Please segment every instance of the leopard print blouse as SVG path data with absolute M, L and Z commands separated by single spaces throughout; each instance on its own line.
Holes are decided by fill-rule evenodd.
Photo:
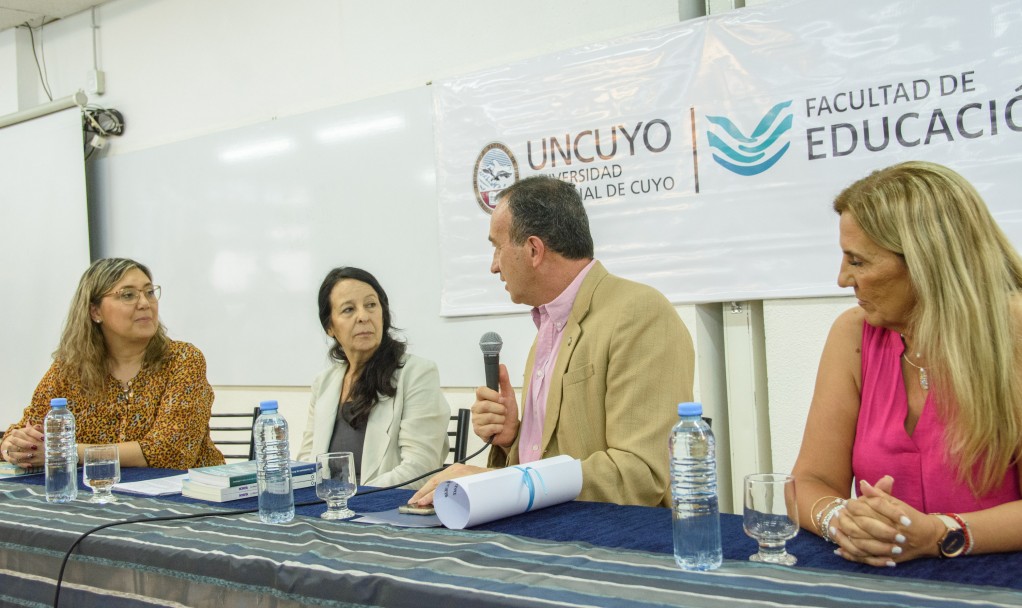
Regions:
M 79 381 L 56 360 L 37 386 L 30 406 L 26 408 L 22 420 L 9 428 L 7 432 L 31 424 L 41 424 L 48 410 L 51 398 L 62 397 L 68 399 L 68 408 L 76 417 L 76 438 L 81 443 L 94 444 L 138 441 L 149 467 L 179 469 L 224 464 L 223 454 L 214 446 L 209 433 L 209 420 L 214 394 L 206 378 L 206 363 L 201 351 L 189 343 L 172 341 L 163 365 L 156 370 L 146 364 L 126 386 L 109 375 L 103 400 L 89 399 Z

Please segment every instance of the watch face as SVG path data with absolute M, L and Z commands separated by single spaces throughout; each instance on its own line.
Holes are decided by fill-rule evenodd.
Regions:
M 966 543 L 965 532 L 961 529 L 949 529 L 940 542 L 940 551 L 944 557 L 957 557 L 963 552 Z

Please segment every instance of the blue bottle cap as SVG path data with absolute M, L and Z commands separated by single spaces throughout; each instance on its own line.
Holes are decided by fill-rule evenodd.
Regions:
M 702 405 L 698 402 L 684 402 L 678 404 L 678 415 L 683 417 L 700 416 L 702 415 Z
M 66 408 L 67 404 L 67 398 L 52 398 L 50 402 L 51 408 Z
M 278 402 L 275 400 L 269 400 L 260 402 L 260 412 L 273 411 L 278 411 Z

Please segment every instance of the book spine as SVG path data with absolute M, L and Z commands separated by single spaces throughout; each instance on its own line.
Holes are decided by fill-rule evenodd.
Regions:
M 245 486 L 237 488 L 223 489 L 220 492 L 221 501 L 231 501 L 246 498 L 257 497 L 259 492 L 258 488 L 258 484 L 250 484 Z M 293 479 L 293 490 L 301 489 L 314 486 L 315 482 L 314 476 L 303 476 Z
M 187 497 L 217 502 L 225 502 L 258 496 L 258 483 L 253 483 L 231 488 L 200 487 L 196 489 L 190 482 L 183 486 L 183 495 Z M 305 474 L 295 478 L 293 482 L 293 489 L 300 489 L 315 486 L 315 479 L 314 475 Z
M 225 488 L 232 488 L 249 484 L 253 484 L 257 482 L 257 473 L 253 472 L 229 477 L 223 476 L 211 476 L 200 471 L 190 470 L 189 477 L 207 485 Z M 301 465 L 292 467 L 291 472 L 293 478 L 302 475 L 311 474 L 315 474 L 315 463 L 304 463 Z
M 257 483 L 257 473 L 253 473 L 229 478 L 229 487 L 232 488 L 239 486 L 249 485 Z

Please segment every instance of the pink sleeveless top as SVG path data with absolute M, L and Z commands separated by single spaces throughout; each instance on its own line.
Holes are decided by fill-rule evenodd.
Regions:
M 912 436 L 904 428 L 908 405 L 899 361 L 905 349 L 898 333 L 864 323 L 862 346 L 862 392 L 853 450 L 852 464 L 856 491 L 861 478 L 874 485 L 884 474 L 894 477 L 893 495 L 923 513 L 957 512 L 966 513 L 988 508 L 1020 498 L 1017 468 L 1010 469 L 1000 487 L 979 498 L 974 497 L 968 485 L 956 482 L 956 468 L 948 462 L 944 446 L 944 423 L 939 417 L 930 393 Z

